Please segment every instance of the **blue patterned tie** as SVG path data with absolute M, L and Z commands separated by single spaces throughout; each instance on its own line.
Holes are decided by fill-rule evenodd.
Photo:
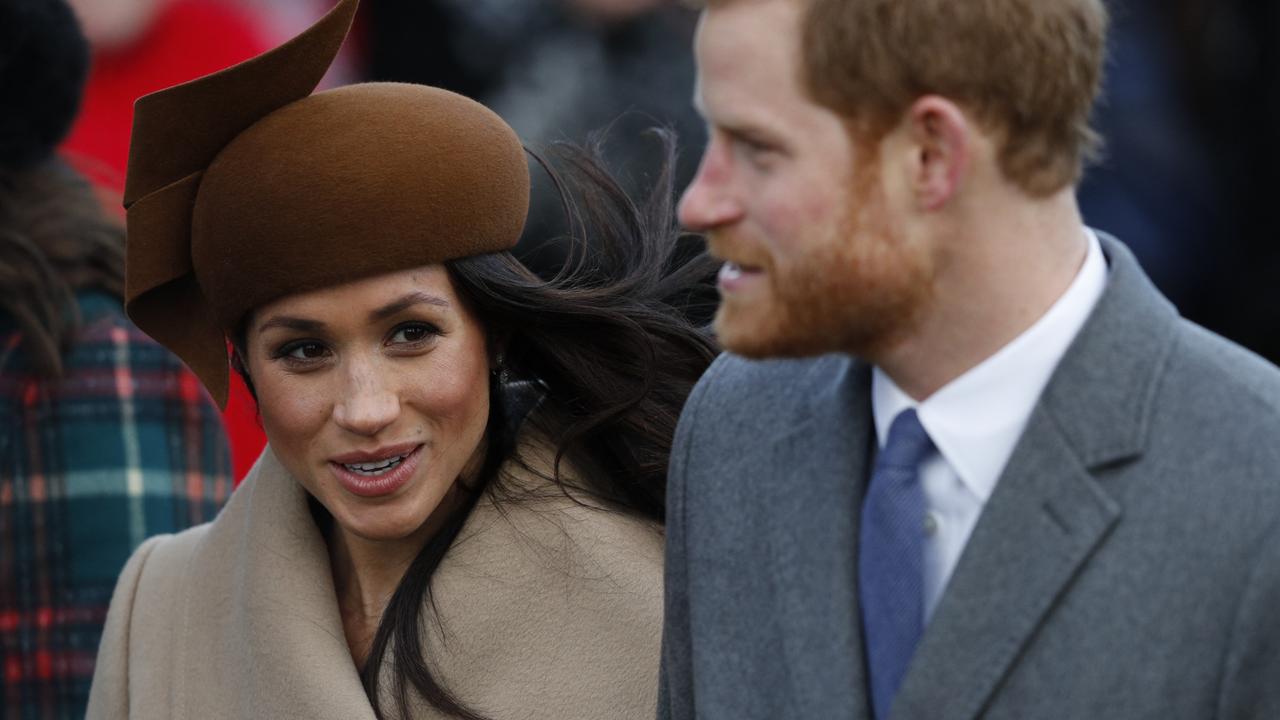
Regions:
M 859 593 L 869 674 L 873 715 L 878 720 L 888 717 L 893 699 L 902 682 L 923 630 L 923 554 L 925 505 L 920 479 L 920 464 L 933 451 L 933 445 L 913 408 L 899 413 L 891 426 L 885 447 L 878 455 L 862 508 L 859 555 Z

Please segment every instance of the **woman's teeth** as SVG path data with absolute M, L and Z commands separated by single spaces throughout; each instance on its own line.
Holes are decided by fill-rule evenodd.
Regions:
M 389 459 L 370 463 L 344 464 L 345 469 L 357 474 L 367 476 L 378 476 L 386 473 L 398 466 L 406 456 L 397 456 Z

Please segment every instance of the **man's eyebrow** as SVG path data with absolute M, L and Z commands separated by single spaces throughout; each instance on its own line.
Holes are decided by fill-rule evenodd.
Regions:
M 784 144 L 781 136 L 766 124 L 750 117 L 742 117 L 734 114 L 722 115 L 712 118 L 707 115 L 707 108 L 700 93 L 694 95 L 694 107 L 701 114 L 709 129 L 721 132 L 733 139 L 744 140 L 757 144 L 776 145 L 780 146 Z
M 258 329 L 259 335 L 273 328 L 280 328 L 308 333 L 320 333 L 326 327 L 324 323 L 319 321 L 287 316 L 275 316 L 261 324 Z
M 720 130 L 730 137 L 739 140 L 758 145 L 784 146 L 783 140 L 769 129 L 755 124 L 732 122 L 719 125 Z
M 426 304 L 444 308 L 451 308 L 451 303 L 444 299 L 426 292 L 418 291 L 404 295 L 400 298 L 372 311 L 369 316 L 371 323 L 384 320 L 416 305 Z

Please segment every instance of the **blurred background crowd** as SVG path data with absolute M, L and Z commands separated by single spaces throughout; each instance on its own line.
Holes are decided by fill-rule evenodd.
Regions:
M 1186 316 L 1271 358 L 1280 358 L 1280 231 L 1274 195 L 1280 179 L 1280 4 L 1242 0 L 1110 0 L 1114 21 L 1108 82 L 1096 122 L 1109 144 L 1079 191 L 1087 222 L 1128 242 L 1162 290 Z M 478 99 L 502 114 L 533 150 L 561 140 L 583 142 L 603 132 L 605 153 L 636 193 L 643 193 L 659 154 L 646 128 L 673 127 L 681 143 L 678 188 L 692 178 L 706 133 L 690 102 L 695 85 L 691 43 L 697 13 L 677 0 L 365 0 L 353 38 L 325 85 L 368 80 L 410 81 L 445 87 Z M 43 579 L 40 563 L 73 535 L 52 529 L 62 519 L 16 510 L 49 494 L 32 465 L 14 460 L 15 446 L 39 434 L 36 423 L 67 422 L 67 411 L 56 409 L 62 389 L 15 368 L 16 333 L 0 351 L 0 421 L 0 547 L 0 609 L 0 661 L 6 688 L 1 708 L 16 717 L 73 717 L 86 689 L 100 616 L 112 581 L 141 531 L 96 556 L 78 555 L 75 568 L 94 567 L 95 590 L 74 600 L 58 594 L 72 581 Z M 120 222 L 132 104 L 137 97 L 244 60 L 296 34 L 329 9 L 330 0 L 71 0 L 93 51 L 82 104 L 57 155 L 88 180 L 106 220 Z M 257 456 L 263 441 L 251 400 L 241 385 L 222 419 L 230 440 L 230 467 L 221 438 L 207 439 L 196 453 L 174 437 L 160 440 L 186 461 L 167 461 L 175 494 L 190 492 L 190 502 L 145 532 L 168 531 L 208 518 Z M 518 252 L 539 272 L 554 273 L 566 251 L 553 238 L 565 232 L 543 177 L 535 175 L 534 211 Z M 32 710 L 30 693 L 70 698 L 57 716 Z M 217 431 L 199 424 L 199 411 L 186 411 L 187 439 Z M 165 393 L 200 393 L 194 380 L 185 376 Z M 46 637 L 62 625 L 77 635 L 58 646 Z M 17 536 L 43 538 L 24 551 Z M 130 479 L 136 491 L 152 480 Z

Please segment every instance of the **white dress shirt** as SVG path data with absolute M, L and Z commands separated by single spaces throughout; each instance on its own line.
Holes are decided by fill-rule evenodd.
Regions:
M 1107 274 L 1106 263 L 1098 238 L 1088 229 L 1087 257 L 1069 288 L 1035 324 L 997 352 L 920 403 L 911 398 L 877 367 L 873 372 L 872 407 L 879 444 L 883 449 L 892 420 L 901 412 L 913 407 L 938 451 L 920 467 L 926 507 L 924 562 L 924 604 L 926 620 L 931 617 L 980 515 L 1025 428 L 1033 409 L 1059 362 L 1086 321 L 1103 292 Z

